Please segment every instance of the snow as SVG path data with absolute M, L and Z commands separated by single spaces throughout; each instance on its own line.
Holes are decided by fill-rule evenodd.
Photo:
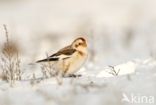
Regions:
M 155 8 L 155 0 L 148 1 L 144 0 L 100 0 L 93 1 L 87 0 L 60 0 L 25 0 L 21 1 L 17 0 L 11 1 L 7 1 L 0 1 L 0 32 L 1 36 L 0 41 L 0 49 L 5 39 L 4 32 L 2 24 L 6 24 L 9 31 L 10 39 L 12 39 L 20 45 L 21 68 L 23 73 L 21 81 L 16 81 L 14 85 L 12 86 L 8 83 L 0 79 L 0 105 L 82 105 L 150 105 L 156 105 L 156 53 L 156 25 L 155 21 L 156 15 Z M 33 63 L 38 59 L 46 57 L 46 54 L 51 54 L 66 45 L 70 43 L 73 39 L 80 35 L 86 37 L 89 45 L 89 50 L 90 54 L 87 63 L 76 73 L 82 75 L 82 77 L 74 78 L 67 78 L 55 77 L 44 79 L 41 70 L 41 65 Z M 148 99 L 142 102 L 142 96 Z M 0 67 L 0 78 L 2 71 Z M 137 100 L 133 100 L 134 97 Z
M 126 94 L 129 98 L 131 94 L 135 94 L 137 96 L 142 96 L 143 95 L 148 96 L 152 96 L 156 97 L 155 91 L 156 83 L 155 85 L 156 74 L 155 69 L 156 65 L 153 65 L 141 64 L 134 68 L 134 63 L 132 62 L 129 62 L 115 67 L 120 67 L 121 70 L 119 74 L 121 73 L 122 75 L 114 76 L 106 77 L 108 76 L 99 77 L 100 73 L 102 75 L 103 71 L 97 74 L 87 75 L 91 71 L 87 70 L 83 71 L 83 70 L 80 72 L 85 72 L 82 77 L 76 78 L 62 78 L 63 84 L 59 85 L 56 80 L 56 78 L 51 78 L 43 80 L 36 80 L 36 83 L 32 84 L 31 84 L 29 80 L 23 81 L 17 81 L 13 87 L 12 87 L 7 83 L 3 81 L 0 81 L 0 100 L 1 105 L 28 105 L 26 104 L 35 105 L 77 105 L 81 104 L 88 105 L 100 105 L 104 104 L 115 105 L 115 104 L 120 105 L 129 105 L 129 103 L 125 101 L 122 101 L 123 97 L 124 97 L 123 94 Z M 131 70 L 128 68 L 132 68 L 132 71 L 125 74 L 125 71 L 127 67 L 128 69 L 126 70 Z M 123 69 L 123 73 L 122 74 L 122 69 Z M 143 105 L 147 105 L 145 104 L 143 103 Z

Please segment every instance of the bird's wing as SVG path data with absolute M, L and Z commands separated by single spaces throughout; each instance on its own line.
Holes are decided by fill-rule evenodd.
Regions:
M 56 53 L 50 56 L 45 59 L 37 61 L 37 63 L 41 62 L 52 61 L 56 61 L 60 60 L 64 59 L 62 60 L 70 58 L 72 55 L 76 50 L 72 49 L 71 46 L 68 46 L 60 50 Z
M 50 58 L 56 58 L 63 59 L 70 58 L 72 55 L 76 50 L 71 48 L 71 46 L 68 46 L 60 50 L 56 53 L 50 56 Z

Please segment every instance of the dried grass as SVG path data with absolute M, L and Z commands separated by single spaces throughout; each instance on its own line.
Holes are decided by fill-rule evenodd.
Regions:
M 45 79 L 53 77 L 56 79 L 58 85 L 62 85 L 63 84 L 63 80 L 62 73 L 58 72 L 60 71 L 58 70 L 53 66 L 56 65 L 49 62 L 46 63 L 42 63 L 41 66 L 41 71 L 43 75 L 43 79 Z M 46 53 L 47 57 L 48 59 L 48 56 Z
M 6 25 L 3 25 L 5 31 L 6 41 L 3 45 L 0 58 L 2 59 L 0 59 L 1 61 L 0 66 L 3 72 L 2 73 L 2 80 L 4 80 L 8 82 L 12 85 L 14 84 L 15 80 L 21 80 L 21 76 L 22 72 L 21 74 L 20 63 L 21 63 L 20 61 L 19 52 L 17 44 L 11 41 L 10 42 L 8 31 Z
M 115 67 L 113 66 L 108 66 L 110 67 L 110 71 L 108 73 L 114 76 L 118 76 L 120 71 L 120 68 L 119 70 L 115 70 Z

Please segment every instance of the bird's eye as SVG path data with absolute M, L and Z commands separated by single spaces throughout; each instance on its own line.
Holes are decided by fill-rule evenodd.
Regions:
M 81 45 L 81 43 L 78 44 Z

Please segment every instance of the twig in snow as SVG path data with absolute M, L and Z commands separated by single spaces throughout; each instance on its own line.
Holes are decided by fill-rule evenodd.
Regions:
M 118 76 L 119 75 L 120 69 L 117 70 L 116 71 L 114 66 L 108 66 L 112 69 L 109 69 L 112 71 L 107 72 L 110 74 L 114 76 Z

